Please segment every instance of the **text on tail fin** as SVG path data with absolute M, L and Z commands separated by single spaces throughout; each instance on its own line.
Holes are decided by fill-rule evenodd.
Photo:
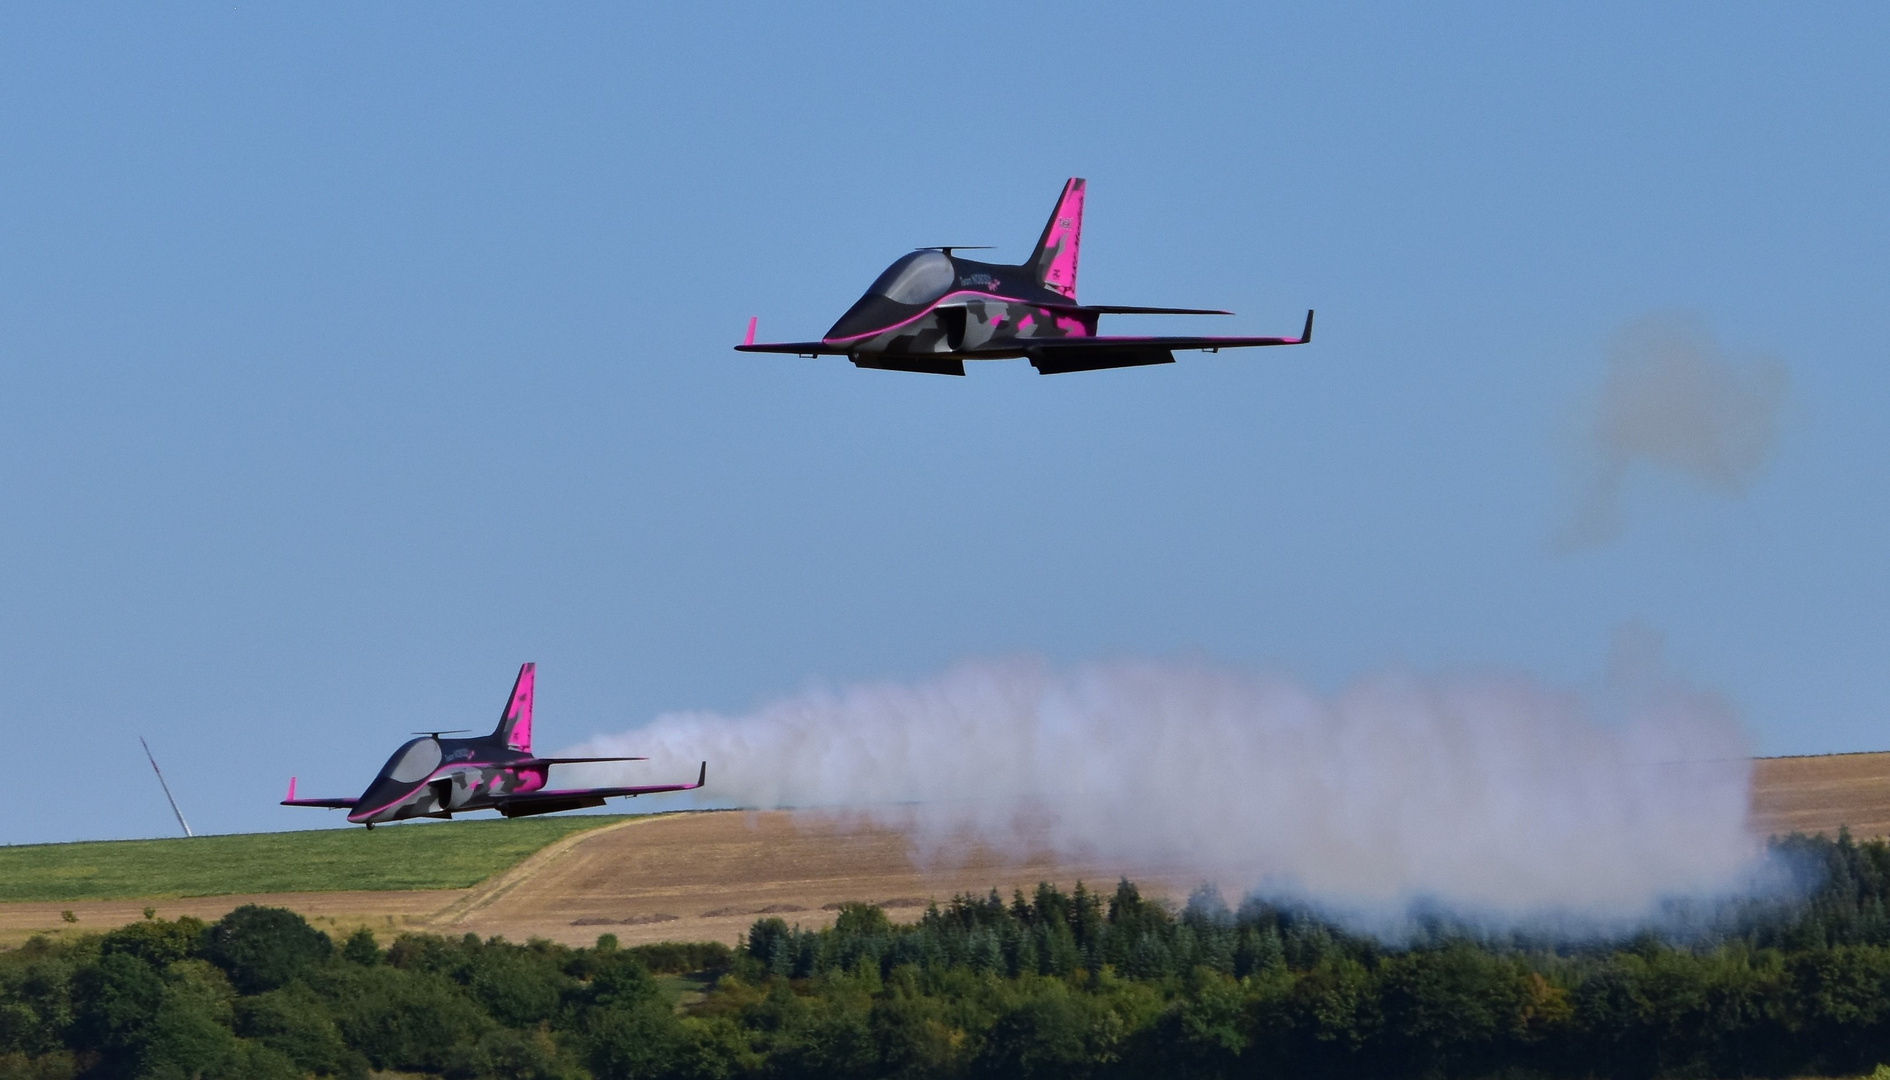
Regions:
M 1079 251 L 1086 183 L 1083 178 L 1071 178 L 1067 182 L 1052 214 L 1044 229 L 1029 263 L 1043 287 L 1073 300 L 1076 294 Z
M 522 665 L 505 707 L 495 735 L 501 738 L 511 748 L 529 753 L 532 748 L 532 724 L 535 663 L 528 662 Z

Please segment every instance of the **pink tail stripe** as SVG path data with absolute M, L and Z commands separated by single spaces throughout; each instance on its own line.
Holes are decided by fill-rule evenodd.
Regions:
M 1039 242 L 1035 260 L 1037 270 L 1045 287 L 1073 300 L 1077 290 L 1077 277 L 1086 183 L 1082 178 L 1071 178 L 1067 183 Z

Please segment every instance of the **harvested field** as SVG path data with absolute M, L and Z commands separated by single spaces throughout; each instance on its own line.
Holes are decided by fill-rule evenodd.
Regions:
M 1754 830 L 1768 835 L 1798 832 L 1835 834 L 1839 826 L 1847 826 L 1856 838 L 1890 836 L 1890 752 L 1861 753 L 1757 759 L 1754 764 L 1752 818 Z
M 1185 892 L 1198 882 L 1156 868 L 1057 860 L 1047 855 L 1007 857 L 968 842 L 950 845 L 925 866 L 916 865 L 905 833 L 809 813 L 721 811 L 674 815 L 583 837 L 554 859 L 533 860 L 444 909 L 432 924 L 443 933 L 501 934 L 515 941 L 534 936 L 576 944 L 592 943 L 600 933 L 614 933 L 625 945 L 667 940 L 737 941 L 757 918 L 773 915 L 806 926 L 830 926 L 843 901 L 874 901 L 910 917 L 933 899 L 943 901 L 958 893 L 1032 888 L 1045 879 L 1071 888 L 1078 879 L 1107 890 L 1125 873 L 1152 891 Z
M 284 907 L 297 911 L 319 928 L 342 937 L 363 925 L 372 928 L 384 941 L 401 931 L 417 928 L 419 922 L 470 890 L 310 892 L 234 895 L 208 897 L 59 902 L 21 902 L 0 904 L 0 947 L 13 947 L 37 934 L 63 937 L 102 932 L 142 918 L 145 906 L 153 909 L 157 917 L 171 919 L 190 915 L 210 922 L 245 904 Z M 64 912 L 71 912 L 76 922 L 64 922 Z
M 770 914 L 806 926 L 830 925 L 841 902 L 876 902 L 907 919 L 929 902 L 964 892 L 1027 890 L 1044 879 L 1070 888 L 1078 879 L 1105 890 L 1126 874 L 1149 891 L 1181 896 L 1199 882 L 1170 868 L 1061 860 L 1042 854 L 1008 857 L 967 842 L 949 846 L 921 867 L 904 833 L 813 813 L 718 811 L 622 818 L 613 822 L 581 817 L 562 820 L 600 828 L 565 836 L 473 889 L 276 893 L 156 900 L 105 900 L 0 904 L 0 944 L 14 944 L 34 932 L 69 933 L 102 930 L 140 917 L 147 902 L 166 917 L 188 914 L 211 920 L 246 902 L 292 907 L 333 933 L 368 925 L 384 938 L 404 930 L 587 943 L 612 932 L 626 945 L 668 940 L 736 941 L 756 919 Z M 1833 832 L 1844 823 L 1860 838 L 1890 835 L 1890 753 L 1763 759 L 1755 762 L 1752 820 L 1755 832 Z M 505 830 L 521 823 L 466 823 Z M 60 913 L 69 909 L 79 921 L 67 924 Z

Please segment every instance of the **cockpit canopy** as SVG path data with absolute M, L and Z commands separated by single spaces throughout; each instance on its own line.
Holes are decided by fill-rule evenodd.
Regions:
M 955 282 L 955 271 L 951 258 L 938 250 L 921 250 L 904 256 L 886 269 L 868 290 L 868 294 L 880 296 L 897 303 L 910 306 L 924 306 L 944 296 Z
M 439 765 L 442 759 L 442 749 L 438 741 L 431 737 L 422 737 L 410 741 L 398 749 L 381 770 L 381 777 L 408 784 L 416 783 L 431 774 Z
M 950 257 L 938 250 L 920 250 L 907 255 L 891 264 L 873 283 L 868 290 L 841 318 L 826 335 L 827 340 L 858 339 L 882 331 L 911 319 L 919 311 L 947 294 L 956 282 L 956 269 Z

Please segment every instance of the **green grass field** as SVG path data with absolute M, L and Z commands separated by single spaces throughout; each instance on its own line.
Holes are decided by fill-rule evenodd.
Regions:
M 0 846 L 0 902 L 105 900 L 284 892 L 466 888 L 512 866 L 539 849 L 567 835 L 622 821 L 623 815 L 584 815 L 403 825 L 394 827 L 208 836 L 189 838 L 12 846 Z

